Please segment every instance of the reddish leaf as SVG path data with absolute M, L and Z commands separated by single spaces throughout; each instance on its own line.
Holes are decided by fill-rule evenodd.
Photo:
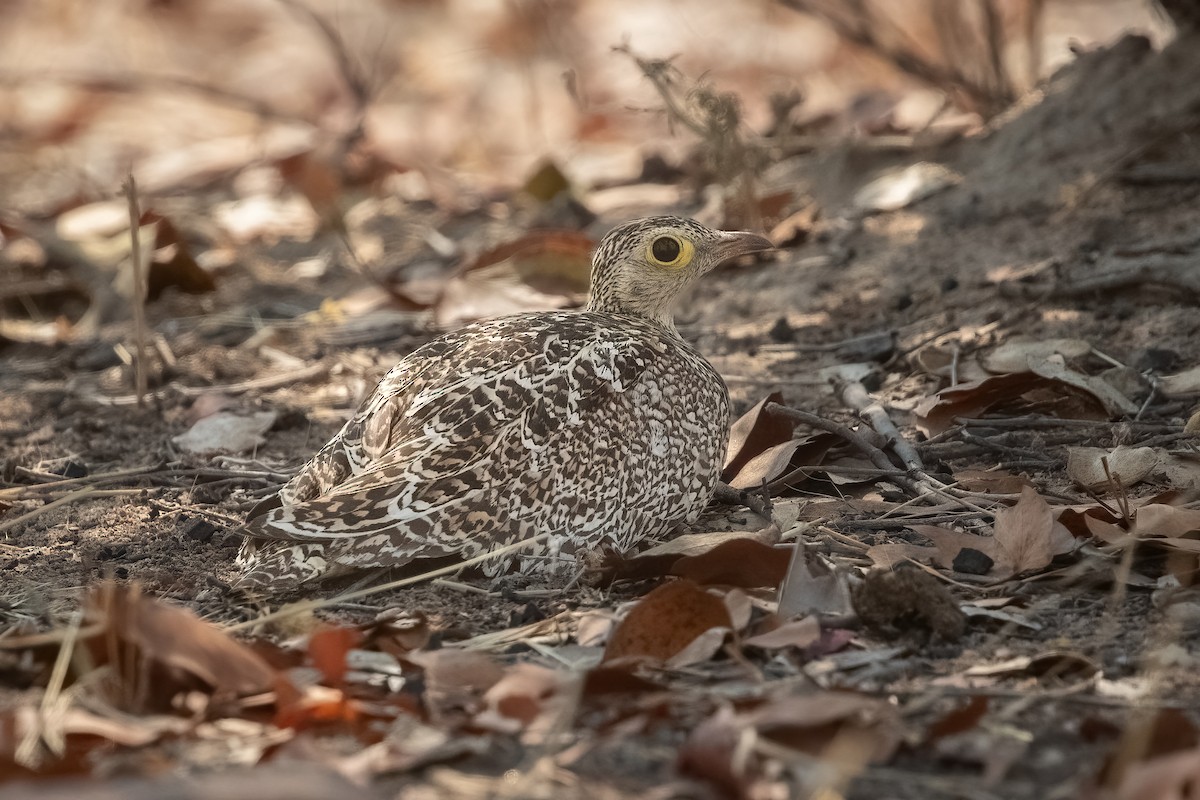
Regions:
M 705 591 L 690 580 L 678 580 L 660 586 L 641 599 L 615 629 L 609 641 L 602 662 L 608 662 L 625 657 L 642 657 L 665 662 L 681 652 L 707 631 L 714 628 L 732 629 L 732 621 L 725 603 L 717 596 Z
M 791 556 L 790 549 L 776 548 L 751 538 L 737 538 L 726 541 L 704 554 L 684 557 L 678 560 L 671 569 L 671 573 L 703 585 L 712 585 L 716 584 L 742 587 L 777 587 L 786 575 Z
M 342 682 L 347 668 L 347 654 L 362 640 L 362 634 L 354 629 L 329 626 L 322 626 L 310 636 L 308 647 L 308 652 L 313 664 L 321 673 L 329 685 L 336 686 Z

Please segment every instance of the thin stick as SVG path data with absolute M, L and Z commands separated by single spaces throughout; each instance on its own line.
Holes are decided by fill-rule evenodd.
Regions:
M 80 491 L 67 494 L 0 525 L 0 534 L 4 534 L 20 525 L 57 507 L 87 499 L 138 494 L 142 493 L 145 489 L 120 489 L 106 490 L 84 489 Z
M 317 610 L 324 607 L 357 599 L 388 590 L 405 587 L 443 576 L 514 552 L 537 544 L 548 538 L 552 534 L 544 533 L 497 549 L 465 561 L 449 565 L 414 576 L 347 593 L 323 600 L 306 600 L 289 604 L 276 611 L 262 616 L 226 627 L 226 631 L 235 631 L 259 625 L 271 621 Z
M 147 335 L 145 317 L 146 285 L 141 249 L 140 232 L 140 223 L 141 215 L 135 178 L 130 172 L 122 189 L 127 196 L 130 221 L 131 253 L 134 286 L 132 300 L 137 356 L 135 364 L 135 390 L 138 408 L 143 408 L 148 387 L 146 372 L 147 344 Z

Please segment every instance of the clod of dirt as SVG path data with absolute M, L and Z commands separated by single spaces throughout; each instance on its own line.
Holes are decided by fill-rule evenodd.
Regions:
M 854 609 L 866 627 L 890 638 L 898 638 L 909 633 L 916 633 L 924 638 L 933 637 L 942 641 L 953 642 L 962 637 L 966 629 L 966 617 L 944 586 L 931 576 L 915 568 L 902 567 L 894 571 L 874 571 L 867 573 L 864 581 L 852 589 L 851 598 Z

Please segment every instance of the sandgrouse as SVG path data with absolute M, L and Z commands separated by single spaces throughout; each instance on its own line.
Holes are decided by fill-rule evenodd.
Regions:
M 736 257 L 772 248 L 768 239 L 752 233 L 715 231 L 688 219 L 660 216 L 623 223 L 605 236 L 593 256 L 591 299 L 584 310 L 520 314 L 467 325 L 416 350 L 391 369 L 344 427 L 269 501 L 253 511 L 246 525 L 238 585 L 274 589 L 366 568 L 401 565 L 419 558 L 474 555 L 541 533 L 550 535 L 541 548 L 487 563 L 485 574 L 494 575 L 513 568 L 527 574 L 562 575 L 578 569 L 581 556 L 602 547 L 625 550 L 640 540 L 696 519 L 712 497 L 725 454 L 729 417 L 728 391 L 720 375 L 675 329 L 671 310 L 680 293 L 713 268 Z

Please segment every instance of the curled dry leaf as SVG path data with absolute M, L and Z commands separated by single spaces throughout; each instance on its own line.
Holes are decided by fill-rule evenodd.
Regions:
M 1181 373 L 1164 377 L 1159 384 L 1159 390 L 1164 396 L 1172 399 L 1200 395 L 1200 366 L 1196 366 Z
M 728 482 L 734 489 L 750 489 L 758 487 L 765 483 L 773 483 L 786 476 L 787 482 L 795 482 L 809 478 L 807 471 L 797 471 L 793 466 L 808 466 L 820 464 L 838 439 L 831 434 L 823 433 L 801 439 L 793 439 L 770 447 L 749 459 Z
M 1200 531 L 1200 509 L 1190 509 L 1159 503 L 1151 503 L 1137 509 L 1134 518 L 1133 534 L 1140 537 L 1163 537 L 1177 539 L 1191 533 Z
M 1029 371 L 1036 365 L 1056 355 L 1068 360 L 1080 358 L 1089 354 L 1092 348 L 1089 342 L 1076 339 L 1061 339 L 1039 340 L 1019 337 L 1006 342 L 981 358 L 982 366 L 989 372 L 999 374 Z
M 781 532 L 776 525 L 768 525 L 757 531 L 707 531 L 680 535 L 627 558 L 618 557 L 611 567 L 614 576 L 629 579 L 644 579 L 671 574 L 676 564 L 685 558 L 699 558 L 717 549 L 735 542 L 751 542 L 768 548 L 780 539 Z
M 826 614 L 838 616 L 850 613 L 852 609 L 848 582 L 845 574 L 835 571 L 816 554 L 809 551 L 799 543 L 793 549 L 787 575 L 779 590 L 778 613 L 783 618 L 797 617 L 807 614 Z
M 723 481 L 730 483 L 751 459 L 773 447 L 789 442 L 792 438 L 795 423 L 786 418 L 765 413 L 765 406 L 770 403 L 784 403 L 781 392 L 772 392 L 732 424 L 722 476 Z
M 604 663 L 627 657 L 646 658 L 661 662 L 670 662 L 696 640 L 711 629 L 732 630 L 733 624 L 729 610 L 720 597 L 704 590 L 689 580 L 676 580 L 660 586 L 641 599 L 613 631 L 604 654 Z M 721 645 L 718 641 L 709 656 Z M 691 653 L 691 657 L 698 657 L 699 653 Z
M 172 606 L 142 594 L 138 588 L 104 582 L 89 595 L 85 618 L 101 622 L 100 632 L 86 640 L 95 663 L 109 666 L 119 677 L 123 692 L 122 705 L 135 708 L 169 708 L 174 697 L 184 691 L 200 691 L 216 695 L 240 696 L 266 692 L 275 687 L 280 679 L 276 671 L 251 650 L 214 626 L 199 619 L 190 611 Z
M 1068 447 L 1067 473 L 1075 483 L 1085 488 L 1096 490 L 1107 488 L 1127 487 L 1135 485 L 1151 475 L 1159 464 L 1162 456 L 1157 449 L 1149 447 L 1127 447 L 1122 445 L 1110 450 L 1104 448 L 1078 447 Z
M 962 674 L 968 677 L 993 677 L 1023 675 L 1037 678 L 1041 680 L 1073 683 L 1088 681 L 1101 674 L 1101 668 L 1097 663 L 1080 653 L 1061 650 L 1051 650 L 1032 656 L 1021 656 L 991 664 L 978 664 L 967 669 Z
M 1085 376 L 1049 362 L 1042 362 L 1036 371 L 1005 374 L 944 389 L 920 402 L 914 410 L 914 423 L 927 435 L 937 435 L 953 426 L 955 418 L 975 418 L 987 412 L 1045 413 L 1062 418 L 1093 420 L 1106 420 L 1113 416 L 1137 412 L 1136 406 L 1101 379 Z

